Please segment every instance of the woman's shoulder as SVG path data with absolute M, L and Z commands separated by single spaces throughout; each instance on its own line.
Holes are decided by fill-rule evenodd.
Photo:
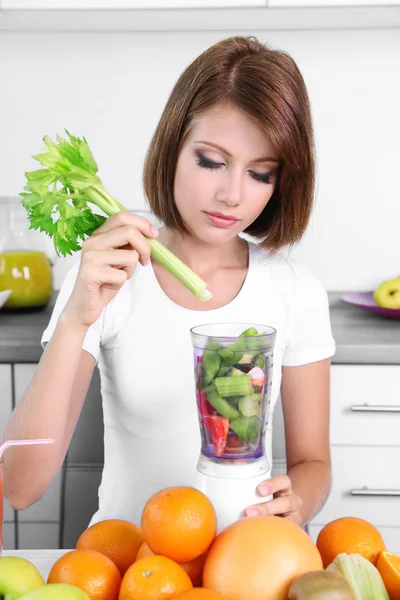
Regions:
M 252 264 L 254 268 L 260 271 L 259 278 L 271 281 L 290 292 L 295 292 L 308 295 L 317 292 L 324 294 L 325 289 L 319 277 L 314 273 L 312 269 L 303 262 L 292 256 L 290 250 L 284 249 L 274 254 L 269 253 L 268 250 L 261 248 L 259 244 L 253 242 L 249 242 L 250 250 L 252 258 Z

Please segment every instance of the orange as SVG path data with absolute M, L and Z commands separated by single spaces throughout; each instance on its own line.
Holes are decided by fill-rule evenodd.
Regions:
M 208 551 L 191 561 L 184 563 L 180 565 L 185 571 L 189 576 L 192 582 L 193 586 L 201 586 L 203 570 Z M 154 554 L 150 549 L 148 545 L 144 542 L 140 548 L 137 555 L 136 560 L 143 558 L 154 555 Z
M 89 596 L 90 600 L 117 600 L 121 581 L 121 576 L 117 567 L 108 557 L 94 550 L 72 550 L 59 558 L 54 564 L 49 574 L 47 583 L 64 583 L 76 586 L 84 591 Z
M 79 538 L 76 547 L 78 549 L 89 549 L 96 550 L 109 557 L 117 565 L 122 577 L 132 563 L 135 561 L 137 553 L 143 541 L 143 537 L 140 528 L 133 524 L 125 520 L 119 519 L 111 519 L 101 521 L 93 525 L 84 531 Z
M 354 517 L 342 517 L 328 523 L 321 529 L 316 542 L 317 547 L 320 552 L 325 569 L 335 558 L 339 553 L 359 554 L 369 560 L 375 565 L 380 552 L 386 550 L 384 541 L 378 529 L 366 520 Z
M 216 514 L 212 504 L 205 494 L 193 487 L 170 487 L 162 490 L 150 498 L 143 510 L 141 526 L 144 540 L 155 554 L 168 557 L 180 564 L 193 560 L 207 551 L 216 536 Z
M 174 597 L 180 593 L 192 588 L 192 584 L 190 578 L 180 566 L 175 562 L 167 557 L 154 555 L 149 557 L 138 560 L 127 570 L 122 581 L 118 600 L 162 600 Z
M 143 542 L 139 549 L 138 554 L 137 552 L 136 560 L 141 560 L 139 559 L 145 558 L 149 556 L 153 556 L 154 554 L 150 549 L 146 542 Z
M 193 589 L 182 593 L 175 597 L 178 600 L 226 600 L 226 597 L 222 595 L 215 591 L 204 588 L 193 588 Z
M 213 590 L 232 600 L 287 600 L 289 588 L 294 579 L 306 572 L 322 570 L 322 560 L 316 546 L 302 528 L 285 518 L 274 516 L 260 517 L 243 518 L 226 527 L 217 537 L 209 551 L 203 571 L 203 586 Z
M 400 597 L 400 556 L 390 552 L 384 551 L 380 553 L 377 561 L 376 566 L 382 578 L 387 591 L 391 600 L 398 600 Z

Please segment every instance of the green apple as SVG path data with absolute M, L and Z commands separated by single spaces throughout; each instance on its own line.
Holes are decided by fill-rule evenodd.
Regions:
M 0 557 L 0 600 L 15 600 L 19 599 L 21 595 L 28 591 L 44 585 L 44 580 L 36 567 L 29 561 L 21 557 L 13 556 Z
M 377 305 L 384 308 L 393 309 L 400 309 L 400 277 L 396 277 L 385 281 L 375 290 L 374 295 L 374 300 Z
M 48 584 L 25 593 L 18 600 L 90 600 L 89 596 L 82 590 L 77 587 L 67 584 L 56 583 L 52 584 Z

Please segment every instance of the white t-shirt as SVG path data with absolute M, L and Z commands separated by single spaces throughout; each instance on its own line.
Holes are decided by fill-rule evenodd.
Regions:
M 125 518 L 139 525 L 144 504 L 156 492 L 165 487 L 177 485 L 190 485 L 195 475 L 200 449 L 200 436 L 196 406 L 192 343 L 189 330 L 196 325 L 223 322 L 258 323 L 274 327 L 277 331 L 274 356 L 270 417 L 266 435 L 266 448 L 269 464 L 272 465 L 272 415 L 280 390 L 282 366 L 297 366 L 332 357 L 336 349 L 331 330 L 327 294 L 321 283 L 304 265 L 292 258 L 270 257 L 250 241 L 249 271 L 240 292 L 228 305 L 217 309 L 197 311 L 181 307 L 168 298 L 160 286 L 151 265 L 138 267 L 133 277 L 127 281 L 96 322 L 89 328 L 82 347 L 98 361 L 104 416 L 105 461 L 99 493 L 99 508 L 89 524 L 111 517 Z M 59 294 L 50 322 L 42 337 L 43 346 L 52 337 L 59 316 L 71 293 L 80 265 L 75 265 L 68 273 Z

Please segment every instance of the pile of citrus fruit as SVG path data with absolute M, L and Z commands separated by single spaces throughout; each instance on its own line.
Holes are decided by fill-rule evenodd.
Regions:
M 216 514 L 210 501 L 202 492 L 190 487 L 175 487 L 162 490 L 149 499 L 143 511 L 140 527 L 122 519 L 110 519 L 94 524 L 82 533 L 75 549 L 65 554 L 55 562 L 49 574 L 47 584 L 67 584 L 81 590 L 89 600 L 166 600 L 172 598 L 184 600 L 281 600 L 311 598 L 359 598 L 348 586 L 348 595 L 317 595 L 307 594 L 307 589 L 337 584 L 338 575 L 328 572 L 338 556 L 358 556 L 377 572 L 384 594 L 378 598 L 400 599 L 400 557 L 387 551 L 380 532 L 369 522 L 355 517 L 345 517 L 329 522 L 321 531 L 315 544 L 302 528 L 284 518 L 272 516 L 244 518 L 231 525 L 217 535 Z M 340 585 L 349 585 L 343 580 Z

